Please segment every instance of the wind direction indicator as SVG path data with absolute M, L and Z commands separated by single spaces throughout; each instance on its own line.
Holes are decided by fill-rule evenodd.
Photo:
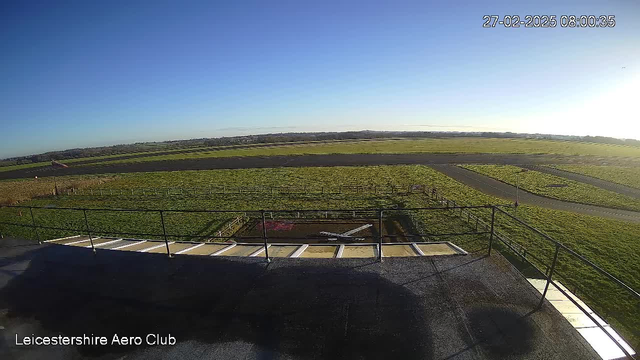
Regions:
M 352 237 L 351 235 L 366 229 L 373 226 L 372 224 L 367 224 L 343 233 L 336 233 L 324 231 L 321 231 L 320 234 L 328 236 L 330 236 L 329 241 L 336 241 L 339 239 L 349 240 L 362 241 L 364 240 L 364 238 L 360 238 Z

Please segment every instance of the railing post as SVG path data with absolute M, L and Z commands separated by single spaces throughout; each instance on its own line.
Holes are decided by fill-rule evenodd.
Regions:
M 553 260 L 548 277 L 547 278 L 547 282 L 545 286 L 545 288 L 542 294 L 542 297 L 538 306 L 539 310 L 542 306 L 552 278 L 557 260 L 560 247 L 559 244 L 556 244 L 556 247 Z
M 90 240 L 91 247 L 94 254 L 95 255 L 96 255 L 96 251 L 94 245 L 92 236 L 90 228 L 88 222 L 87 214 L 86 213 L 86 209 L 83 209 L 83 214 L 84 216 L 86 229 Z
M 268 252 L 268 243 L 266 226 L 265 211 L 261 209 L 262 225 L 262 233 L 264 244 L 265 257 L 267 262 L 268 262 L 269 264 L 270 260 Z
M 165 242 L 167 253 L 168 257 L 171 258 L 172 256 L 170 252 L 168 241 L 163 213 L 163 209 L 159 211 L 160 214 L 162 227 L 163 231 L 163 235 Z
M 378 243 L 378 261 L 382 262 L 382 252 L 383 232 L 383 226 L 382 222 L 383 214 L 383 210 L 379 210 L 378 223 L 379 227 L 378 232 L 379 232 Z
M 33 213 L 32 208 L 33 207 L 29 207 L 30 213 L 32 219 L 32 223 L 33 229 L 35 233 L 39 244 L 42 244 L 37 227 Z
M 496 209 L 495 206 L 492 206 L 492 213 L 491 222 L 490 235 L 489 244 L 488 255 L 491 255 L 493 238 L 494 238 L 494 231 L 495 217 L 495 213 Z

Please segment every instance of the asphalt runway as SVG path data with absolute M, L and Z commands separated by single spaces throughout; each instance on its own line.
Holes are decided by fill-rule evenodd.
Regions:
M 576 203 L 554 199 L 533 194 L 521 189 L 519 193 L 519 204 L 533 205 L 556 210 L 560 210 L 612 219 L 640 223 L 640 213 L 632 211 Z M 449 165 L 432 165 L 433 168 L 454 179 L 486 194 L 502 198 L 514 202 L 516 197 L 516 187 L 502 182 L 481 174 L 457 166 Z
M 535 154 L 446 154 L 416 153 L 414 154 L 339 154 L 317 155 L 271 156 L 231 157 L 156 161 L 132 163 L 106 164 L 100 164 L 81 166 L 74 164 L 68 168 L 53 168 L 49 166 L 0 172 L 0 179 L 13 179 L 52 176 L 119 173 L 194 170 L 299 167 L 365 166 L 382 165 L 421 165 L 444 164 L 499 164 L 522 165 L 567 164 L 600 164 L 605 161 L 622 165 L 640 166 L 640 159 L 618 158 L 609 158 L 605 159 L 596 157 Z
M 624 195 L 638 199 L 640 199 L 640 189 L 638 189 L 623 185 L 600 179 L 593 177 L 572 172 L 544 166 L 526 165 L 525 168 L 561 177 L 591 185 L 598 187 Z
M 428 165 L 461 182 L 487 194 L 514 201 L 515 187 L 477 173 L 451 165 L 456 164 L 505 164 L 529 167 L 552 164 L 599 164 L 605 161 L 634 166 L 639 165 L 638 159 L 618 158 L 614 160 L 594 157 L 539 154 L 334 154 L 328 155 L 276 156 L 214 158 L 99 165 L 62 168 L 43 167 L 0 172 L 0 180 L 21 178 L 72 175 L 195 170 L 297 167 L 371 166 L 380 165 Z M 640 213 L 629 211 L 576 203 L 549 198 L 521 191 L 520 203 L 625 221 L 640 222 Z M 621 189 L 622 186 L 604 181 L 584 179 L 605 188 L 628 192 L 637 190 Z

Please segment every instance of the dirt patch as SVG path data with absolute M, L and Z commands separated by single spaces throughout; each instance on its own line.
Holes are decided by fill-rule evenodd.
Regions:
M 362 258 L 377 257 L 376 245 L 346 245 L 342 254 L 342 258 Z
M 459 253 L 453 249 L 453 248 L 446 244 L 417 244 L 418 248 L 423 252 L 425 256 L 444 255 L 454 255 Z
M 338 246 L 335 246 L 311 245 L 302 253 L 301 258 L 334 258 L 336 255 L 338 250 Z
M 417 256 L 417 253 L 413 249 L 411 245 L 388 245 L 383 247 L 383 257 L 408 257 Z
M 285 246 L 273 245 L 268 248 L 269 257 L 288 257 L 294 253 L 298 248 L 298 246 Z

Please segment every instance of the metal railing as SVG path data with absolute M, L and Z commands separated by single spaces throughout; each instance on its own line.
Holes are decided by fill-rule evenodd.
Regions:
M 494 237 L 499 240 L 512 251 L 521 256 L 523 260 L 542 275 L 547 280 L 539 303 L 538 308 L 542 307 L 550 285 L 552 285 L 566 297 L 610 338 L 625 355 L 628 359 L 636 359 L 636 357 L 629 352 L 593 315 L 572 296 L 554 281 L 553 277 L 557 270 L 558 259 L 561 252 L 566 254 L 599 273 L 628 294 L 637 301 L 640 301 L 640 293 L 613 275 L 575 251 L 517 217 L 498 207 L 493 207 L 491 221 L 492 227 L 489 245 L 489 254 L 491 250 Z M 539 268 L 526 257 L 526 253 L 522 253 L 512 246 L 513 241 L 502 235 L 500 236 L 496 235 L 494 228 L 496 213 L 507 216 L 507 217 L 533 232 L 552 244 L 554 248 L 553 260 L 550 265 L 546 265 L 545 271 Z M 533 257 L 530 253 L 530 257 L 539 262 L 544 262 L 538 257 Z
M 399 194 L 422 193 L 430 189 L 427 185 L 419 184 L 398 185 L 394 184 L 380 185 L 345 184 L 343 185 L 315 185 L 293 186 L 249 186 L 227 185 L 214 185 L 203 187 L 184 188 L 174 187 L 142 188 L 71 188 L 60 191 L 60 195 L 73 196 L 151 196 L 159 197 L 192 196 L 229 195 L 246 195 L 251 194 L 272 195 L 295 194 L 372 194 L 376 195 L 387 194 Z
M 563 289 L 553 278 L 556 273 L 559 254 L 566 254 L 599 273 L 616 286 L 626 292 L 636 300 L 640 300 L 640 293 L 613 275 L 583 256 L 517 217 L 504 210 L 512 205 L 490 205 L 462 206 L 433 192 L 431 196 L 443 206 L 435 207 L 409 208 L 320 209 L 288 210 L 178 210 L 156 209 L 104 209 L 20 206 L 16 205 L 3 208 L 29 209 L 30 221 L 22 223 L 0 222 L 0 225 L 31 228 L 38 241 L 43 242 L 39 230 L 73 231 L 88 234 L 93 254 L 97 252 L 93 240 L 95 235 L 106 233 L 112 235 L 150 236 L 164 239 L 168 257 L 172 256 L 169 246 L 169 237 L 196 237 L 208 239 L 229 239 L 229 236 L 194 235 L 184 235 L 168 233 L 164 214 L 173 213 L 238 214 L 232 219 L 251 218 L 261 222 L 261 234 L 257 236 L 232 237 L 256 240 L 262 240 L 266 261 L 271 261 L 268 249 L 274 240 L 293 239 L 289 237 L 267 236 L 267 215 L 272 218 L 277 218 L 279 214 L 286 218 L 299 218 L 301 213 L 307 218 L 328 218 L 330 213 L 336 218 L 345 218 L 345 215 L 352 215 L 352 218 L 365 218 L 369 220 L 377 220 L 379 231 L 377 235 L 357 236 L 360 238 L 371 239 L 377 248 L 378 260 L 382 261 L 382 244 L 385 239 L 394 239 L 400 235 L 384 234 L 383 220 L 395 213 L 414 214 L 423 211 L 444 211 L 459 216 L 473 231 L 442 233 L 427 232 L 418 226 L 419 231 L 401 236 L 424 238 L 450 236 L 488 235 L 488 256 L 492 251 L 496 240 L 518 255 L 542 276 L 547 281 L 538 306 L 543 306 L 550 284 L 564 295 L 610 338 L 629 359 L 636 359 L 593 315 Z M 106 232 L 90 228 L 87 212 L 125 212 L 156 213 L 163 233 L 139 233 L 110 231 Z M 529 259 L 525 247 L 512 240 L 506 235 L 496 229 L 496 218 L 498 214 L 504 216 L 545 239 L 554 249 L 553 259 L 550 264 L 529 252 Z M 75 228 L 38 225 L 33 213 L 33 209 L 64 211 L 82 211 L 83 228 Z M 491 209 L 490 217 L 476 214 L 472 211 Z M 543 265 L 544 270 L 540 269 L 530 258 Z
M 416 208 L 346 209 L 312 209 L 290 210 L 186 210 L 148 209 L 116 209 L 94 208 L 60 207 L 40 207 L 12 205 L 4 208 L 29 209 L 30 223 L 0 222 L 0 225 L 32 228 L 38 242 L 42 242 L 39 230 L 73 231 L 79 233 L 85 233 L 89 236 L 92 249 L 96 252 L 93 242 L 93 236 L 105 234 L 110 235 L 146 236 L 160 238 L 164 240 L 167 247 L 167 254 L 171 256 L 169 249 L 169 237 L 191 237 L 212 240 L 227 240 L 232 237 L 236 239 L 263 240 L 266 254 L 270 239 L 275 240 L 300 239 L 299 237 L 267 236 L 267 216 L 272 219 L 277 219 L 280 214 L 283 218 L 300 219 L 300 214 L 304 214 L 303 218 L 308 219 L 359 219 L 378 220 L 378 235 L 358 236 L 358 238 L 369 239 L 376 242 L 379 251 L 384 238 L 393 240 L 398 237 L 411 238 L 422 238 L 455 236 L 486 235 L 488 231 L 469 231 L 446 233 L 422 232 L 398 235 L 384 233 L 382 222 L 385 218 L 385 212 L 400 212 L 405 213 L 420 211 L 454 211 L 458 209 L 488 209 L 495 205 L 432 207 Z M 156 212 L 163 233 L 143 232 L 103 231 L 91 228 L 87 214 L 93 212 L 127 212 L 152 214 Z M 165 217 L 167 213 L 218 214 L 241 214 L 234 217 L 219 230 L 215 231 L 216 235 L 189 235 L 168 233 Z M 79 228 L 38 225 L 33 213 L 34 209 L 49 211 L 78 211 L 82 213 L 83 228 Z M 262 236 L 232 236 L 223 233 L 231 224 L 235 224 L 241 221 L 246 221 L 251 218 L 261 220 Z M 305 240 L 326 239 L 326 237 L 312 237 L 306 236 Z

